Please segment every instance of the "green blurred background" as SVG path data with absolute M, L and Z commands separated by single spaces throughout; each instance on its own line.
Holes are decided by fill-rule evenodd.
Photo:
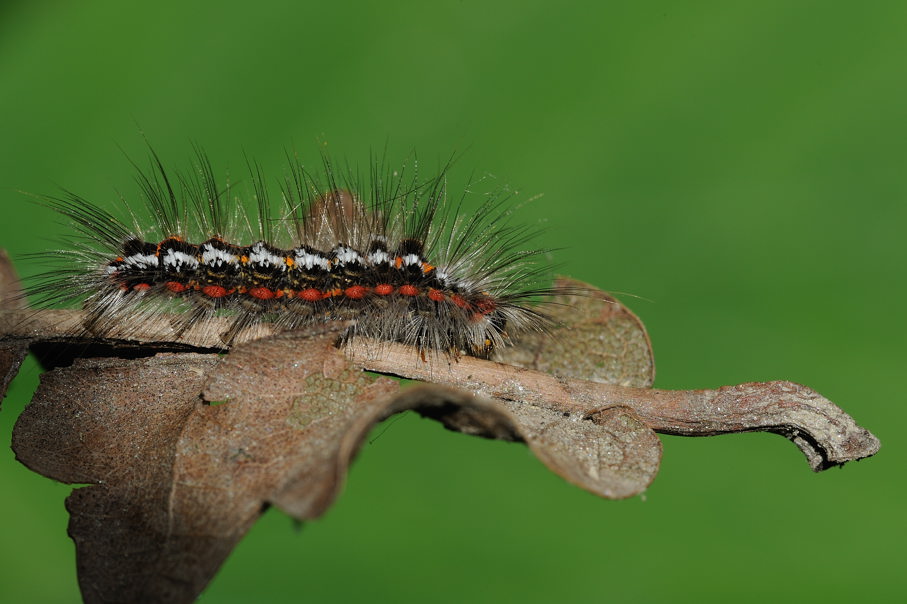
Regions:
M 272 510 L 252 529 L 203 596 L 205 601 L 581 602 L 892 601 L 903 595 L 905 537 L 904 368 L 905 230 L 907 218 L 907 7 L 904 2 L 629 2 L 625 3 L 445 2 L 157 2 L 141 9 L 121 2 L 5 2 L 0 5 L 0 244 L 16 256 L 49 248 L 62 227 L 18 192 L 53 193 L 62 185 L 97 201 L 136 196 L 132 172 L 122 152 L 144 158 L 143 131 L 170 165 L 187 166 L 193 140 L 205 146 L 221 174 L 245 175 L 243 152 L 258 159 L 272 178 L 281 177 L 287 147 L 315 159 L 320 145 L 356 164 L 387 143 L 392 158 L 414 150 L 430 162 L 467 149 L 454 170 L 454 189 L 474 170 L 519 189 L 522 199 L 544 194 L 521 210 L 521 220 L 546 223 L 543 244 L 567 248 L 557 253 L 562 272 L 617 292 L 645 321 L 654 342 L 660 388 L 683 389 L 783 378 L 808 384 L 836 402 L 882 439 L 882 452 L 873 459 L 814 476 L 796 447 L 776 435 L 750 434 L 698 439 L 664 437 L 663 469 L 645 496 L 618 502 L 600 500 L 550 474 L 523 446 L 460 436 L 410 414 L 378 430 L 353 467 L 346 491 L 325 517 L 296 531 L 290 519 Z M 5 445 L 0 453 L 0 601 L 72 602 L 79 598 L 63 500 L 70 489 L 27 471 Z M 16 382 L 0 413 L 4 444 L 37 379 L 31 364 Z

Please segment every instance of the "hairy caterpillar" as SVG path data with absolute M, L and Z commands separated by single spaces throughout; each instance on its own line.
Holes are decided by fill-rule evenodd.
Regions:
M 52 267 L 29 290 L 42 306 L 81 300 L 88 316 L 83 326 L 88 334 L 103 336 L 110 326 L 128 320 L 138 325 L 160 312 L 173 312 L 178 333 L 214 315 L 230 317 L 230 328 L 220 337 L 227 346 L 240 331 L 262 321 L 287 330 L 326 320 L 351 320 L 344 338 L 359 336 L 411 345 L 426 353 L 485 356 L 523 332 L 545 330 L 551 322 L 533 303 L 552 295 L 551 289 L 538 285 L 548 269 L 539 259 L 544 250 L 521 250 L 534 231 L 511 223 L 505 192 L 491 192 L 474 214 L 463 215 L 460 202 L 450 203 L 446 186 L 447 165 L 431 178 L 420 181 L 417 168 L 390 169 L 384 161 L 373 161 L 364 191 L 350 168 L 340 174 L 326 157 L 321 175 L 314 175 L 293 158 L 279 190 L 282 202 L 275 211 L 259 165 L 248 162 L 255 204 L 247 204 L 234 197 L 232 186 L 219 187 L 208 157 L 198 149 L 193 172 L 171 174 L 152 150 L 149 169 L 137 169 L 143 204 L 123 202 L 121 217 L 73 193 L 43 198 L 43 203 L 72 220 L 79 234 L 70 238 L 70 248 L 51 252 Z

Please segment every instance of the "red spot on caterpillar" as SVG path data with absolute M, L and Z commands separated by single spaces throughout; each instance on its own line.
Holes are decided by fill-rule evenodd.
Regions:
M 349 287 L 344 290 L 344 295 L 348 298 L 357 300 L 365 297 L 368 292 L 368 288 L 361 286 L 357 285 Z
M 262 300 L 267 300 L 272 299 L 278 295 L 274 291 L 267 288 L 261 287 L 256 287 L 248 290 L 248 294 L 253 297 Z
M 480 315 L 486 315 L 492 312 L 496 309 L 496 304 L 494 300 L 490 298 L 481 298 L 475 303 L 475 307 Z
M 387 284 L 380 284 L 375 286 L 374 290 L 376 294 L 384 296 L 385 295 L 389 295 L 393 293 L 394 289 L 393 285 Z
M 400 294 L 407 296 L 415 296 L 419 295 L 419 289 L 412 285 L 406 284 L 401 286 L 400 286 L 398 290 Z
M 131 288 L 135 291 L 146 291 L 150 289 L 152 285 L 145 283 L 140 283 L 135 285 Z
M 298 297 L 310 302 L 314 302 L 319 301 L 323 298 L 321 291 L 313 288 L 309 288 L 298 292 Z
M 430 288 L 428 294 L 427 293 L 428 298 L 436 302 L 441 302 L 445 300 L 445 296 L 443 292 L 434 288 Z
M 225 296 L 228 294 L 228 290 L 221 286 L 213 285 L 209 285 L 201 288 L 202 293 L 210 297 L 215 298 L 220 298 Z
M 165 288 L 174 293 L 179 293 L 185 291 L 188 286 L 184 284 L 177 282 L 169 281 L 165 283 Z
M 451 299 L 455 305 L 461 308 L 467 308 L 469 305 L 467 301 L 461 296 L 457 294 L 451 295 Z

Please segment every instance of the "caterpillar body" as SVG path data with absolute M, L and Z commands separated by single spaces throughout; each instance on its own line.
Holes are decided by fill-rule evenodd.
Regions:
M 235 198 L 232 186 L 218 187 L 209 159 L 199 150 L 193 172 L 171 174 L 152 150 L 150 167 L 137 171 L 143 204 L 122 202 L 120 216 L 73 193 L 43 199 L 43 203 L 72 220 L 79 234 L 70 238 L 70 248 L 51 253 L 52 266 L 28 291 L 44 306 L 81 299 L 87 317 L 82 328 L 89 334 L 101 336 L 114 325 L 139 324 L 159 313 L 171 313 L 178 333 L 213 316 L 229 316 L 230 328 L 219 337 L 227 347 L 241 330 L 263 321 L 285 330 L 336 319 L 352 322 L 343 339 L 357 336 L 412 345 L 422 353 L 485 356 L 526 331 L 545 330 L 551 323 L 537 304 L 554 293 L 539 283 L 549 270 L 540 260 L 545 250 L 521 249 L 535 231 L 511 223 L 507 192 L 495 191 L 468 217 L 447 196 L 445 165 L 431 178 L 419 180 L 417 166 L 390 170 L 384 161 L 373 161 L 364 193 L 358 177 L 349 169 L 340 174 L 326 158 L 320 175 L 313 174 L 292 158 L 280 188 L 281 203 L 275 211 L 259 165 L 249 162 L 254 204 Z

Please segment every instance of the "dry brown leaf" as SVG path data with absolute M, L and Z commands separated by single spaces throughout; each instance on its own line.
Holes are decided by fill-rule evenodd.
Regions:
M 228 355 L 218 357 L 220 322 L 200 325 L 177 338 L 165 316 L 155 323 L 129 327 L 105 340 L 106 354 L 132 357 L 185 348 L 207 353 L 166 353 L 151 357 L 83 359 L 45 374 L 38 392 L 15 426 L 14 448 L 21 461 L 36 471 L 63 482 L 91 484 L 75 490 L 66 503 L 71 514 L 70 533 L 76 543 L 81 588 L 86 601 L 192 601 L 266 506 L 274 504 L 301 521 L 321 515 L 338 495 L 353 457 L 375 422 L 410 408 L 458 432 L 526 443 L 548 467 L 575 484 L 606 498 L 629 497 L 647 488 L 658 470 L 662 447 L 654 431 L 692 436 L 761 429 L 784 434 L 801 448 L 815 471 L 874 454 L 879 442 L 837 407 L 808 388 L 787 382 L 748 384 L 703 391 L 667 391 L 650 389 L 655 370 L 648 337 L 640 321 L 614 299 L 579 282 L 559 280 L 565 294 L 557 311 L 561 324 L 554 338 L 530 337 L 499 357 L 511 365 L 466 357 L 454 362 L 424 362 L 414 350 L 397 344 L 353 341 L 340 352 L 334 347 L 341 325 L 277 335 L 264 326 L 243 334 Z M 24 311 L 19 302 L 4 305 L 0 319 L 0 377 L 12 377 L 26 349 L 87 343 L 70 335 L 83 318 L 78 311 Z M 367 376 L 361 368 L 433 382 L 399 391 L 396 381 Z M 0 255 L 0 285 L 17 292 L 18 283 Z
M 28 352 L 28 347 L 27 343 L 21 342 L 0 342 L 0 404 L 5 395 L 11 381 L 16 376 L 23 361 Z
M 655 377 L 655 364 L 649 337 L 640 319 L 614 298 L 591 285 L 560 276 L 555 283 L 555 288 L 566 293 L 555 297 L 545 311 L 558 325 L 548 333 L 529 333 L 520 338 L 514 346 L 501 349 L 493 357 L 496 361 L 556 375 L 633 387 L 651 387 Z
M 322 514 L 336 497 L 353 456 L 374 424 L 395 412 L 412 408 L 457 430 L 485 437 L 526 441 L 544 462 L 570 480 L 608 497 L 627 497 L 646 487 L 656 472 L 661 446 L 654 434 L 627 410 L 616 409 L 564 424 L 558 415 L 535 408 L 510 410 L 453 388 L 429 385 L 409 389 L 395 396 L 397 381 L 370 377 L 346 360 L 334 346 L 337 328 L 318 334 L 296 332 L 240 345 L 225 358 L 188 353 L 158 355 L 147 359 L 88 359 L 47 373 L 38 392 L 15 426 L 13 446 L 20 460 L 35 471 L 60 481 L 95 485 L 76 489 L 66 503 L 71 515 L 70 534 L 77 544 L 80 584 L 86 601 L 192 601 L 269 503 L 304 521 Z
M 573 415 L 510 401 L 504 404 L 514 416 L 524 439 L 539 459 L 563 478 L 602 497 L 617 499 L 634 496 L 645 490 L 653 480 L 659 468 L 662 450 L 661 443 L 654 431 L 637 418 L 631 409 L 617 406 L 582 415 Z

